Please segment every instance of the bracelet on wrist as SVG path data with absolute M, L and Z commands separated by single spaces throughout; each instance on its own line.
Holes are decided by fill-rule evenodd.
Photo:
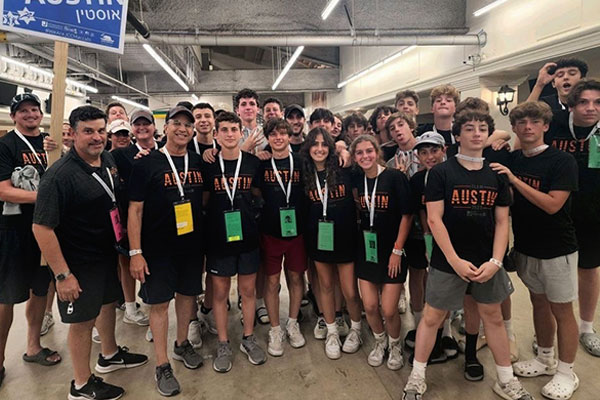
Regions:
M 401 249 L 393 248 L 392 253 L 396 255 L 400 256 L 404 255 L 404 249 Z
M 503 268 L 503 262 L 499 260 L 492 257 L 489 261 L 490 262 L 496 265 L 499 269 Z
M 142 254 L 142 250 L 140 249 L 133 249 L 129 250 L 129 256 L 131 257 L 135 255 Z

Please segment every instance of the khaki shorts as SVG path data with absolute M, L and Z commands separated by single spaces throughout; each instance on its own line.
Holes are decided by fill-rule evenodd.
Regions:
M 568 303 L 577 300 L 578 296 L 578 278 L 577 274 L 578 256 L 578 252 L 574 252 L 570 254 L 549 259 L 542 259 L 531 257 L 515 251 L 514 258 L 518 275 L 530 291 L 535 294 L 545 294 L 549 301 L 555 303 Z

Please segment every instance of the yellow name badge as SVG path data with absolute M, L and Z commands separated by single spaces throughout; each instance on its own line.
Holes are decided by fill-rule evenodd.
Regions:
M 192 212 L 191 203 L 188 199 L 184 201 L 174 203 L 175 218 L 176 222 L 177 234 L 179 236 L 193 232 L 194 228 L 193 223 L 193 216 Z

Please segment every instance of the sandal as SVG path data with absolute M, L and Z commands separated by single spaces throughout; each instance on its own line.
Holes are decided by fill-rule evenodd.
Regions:
M 266 309 L 263 305 L 256 310 L 256 319 L 261 325 L 265 325 L 270 323 L 270 320 Z
M 588 353 L 596 357 L 600 357 L 600 336 L 595 332 L 593 333 L 584 333 L 580 334 L 579 339 L 580 342 Z
M 550 365 L 545 364 L 541 361 L 536 358 L 533 359 L 519 362 L 513 364 L 513 368 L 515 375 L 523 377 L 534 377 L 544 375 L 555 375 L 557 370 L 558 361 L 553 358 Z
M 55 361 L 50 361 L 49 358 L 53 356 L 59 354 L 55 351 L 51 350 L 48 348 L 42 348 L 38 353 L 32 356 L 26 355 L 28 354 L 23 354 L 23 360 L 27 362 L 36 363 L 40 365 L 47 366 L 52 366 L 57 364 L 61 362 L 62 358 L 61 359 L 59 355 L 59 359 Z
M 476 359 L 465 363 L 464 374 L 465 379 L 469 381 L 479 381 L 483 380 L 484 376 L 484 368 L 482 364 Z
M 563 376 L 559 375 L 555 375 L 553 379 L 549 382 L 542 388 L 541 393 L 544 397 L 554 400 L 565 400 L 570 399 L 574 392 L 578 389 L 579 385 L 579 379 L 575 373 L 573 373 L 573 380 L 569 380 L 569 379 Z

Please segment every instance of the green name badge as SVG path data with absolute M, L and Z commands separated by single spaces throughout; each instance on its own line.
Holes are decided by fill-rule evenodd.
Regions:
M 280 215 L 280 219 L 281 233 L 282 237 L 293 237 L 297 236 L 296 214 L 294 208 L 281 208 L 279 213 Z
M 366 261 L 374 263 L 378 263 L 378 247 L 377 236 L 376 232 L 364 230 L 363 233 L 365 249 L 365 255 Z
M 318 226 L 318 241 L 317 246 L 318 250 L 327 251 L 334 251 L 334 226 L 333 222 L 327 221 L 319 221 Z
M 596 169 L 600 167 L 600 135 L 593 134 L 589 141 L 588 167 Z
M 429 261 L 431 261 L 432 252 L 433 248 L 433 238 L 431 233 L 426 233 L 425 235 L 424 233 L 424 238 L 426 250 L 426 253 Z
M 241 215 L 240 211 L 236 210 L 237 211 L 228 211 L 224 213 L 225 224 L 226 232 L 226 242 L 232 242 L 239 241 L 243 240 L 242 225 L 241 219 Z

